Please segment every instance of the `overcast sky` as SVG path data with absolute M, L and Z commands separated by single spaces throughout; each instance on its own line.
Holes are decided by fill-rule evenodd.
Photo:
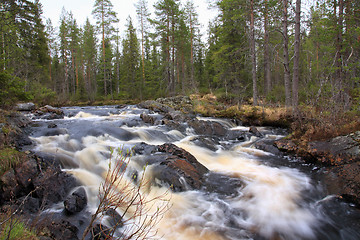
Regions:
M 78 25 L 82 26 L 85 22 L 87 16 L 93 24 L 95 22 L 91 14 L 95 1 L 96 0 L 39 0 L 43 6 L 43 15 L 46 19 L 50 18 L 54 27 L 58 26 L 61 13 L 63 6 L 66 11 L 71 11 L 77 21 Z M 133 18 L 133 23 L 137 26 L 138 22 L 136 16 L 136 9 L 134 5 L 139 0 L 111 0 L 114 7 L 113 11 L 114 10 L 117 14 L 117 16 L 120 20 L 119 27 L 122 33 L 125 29 L 126 20 L 129 15 Z M 197 10 L 199 17 L 199 22 L 203 25 L 202 32 L 204 34 L 206 34 L 208 24 L 209 20 L 213 19 L 216 14 L 216 10 L 208 8 L 208 0 L 193 0 L 195 6 L 197 6 Z M 149 12 L 153 14 L 153 4 L 159 0 L 148 0 Z M 186 3 L 186 0 L 181 0 L 182 5 Z

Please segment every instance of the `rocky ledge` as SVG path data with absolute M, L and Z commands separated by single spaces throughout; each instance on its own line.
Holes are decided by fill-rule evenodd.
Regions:
M 360 207 L 360 131 L 348 135 L 340 136 L 324 141 L 316 141 L 305 143 L 300 143 L 293 140 L 288 140 L 284 139 L 275 142 L 275 146 L 280 150 L 284 152 L 295 154 L 308 162 L 320 164 L 320 165 L 325 167 L 327 171 L 326 177 L 329 193 L 338 195 Z

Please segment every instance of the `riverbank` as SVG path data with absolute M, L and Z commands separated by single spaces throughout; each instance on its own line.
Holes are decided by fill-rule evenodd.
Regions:
M 138 106 L 144 109 L 148 109 L 162 115 L 163 119 L 158 119 L 152 114 L 140 114 L 140 120 L 149 125 L 160 124 L 176 130 L 183 131 L 185 121 L 199 136 L 213 136 L 220 139 L 224 137 L 240 142 L 255 136 L 261 137 L 261 133 L 254 126 L 268 126 L 285 127 L 289 130 L 294 123 L 293 117 L 281 108 L 275 109 L 256 108 L 249 106 L 228 106 L 219 102 L 207 95 L 205 99 L 182 97 L 168 98 L 142 102 Z M 336 139 L 332 141 L 328 140 L 330 145 L 320 145 L 325 141 L 319 141 L 314 145 L 310 156 L 300 154 L 306 145 L 314 142 L 302 140 L 297 142 L 293 134 L 289 134 L 287 138 L 277 141 L 269 141 L 254 145 L 260 149 L 277 154 L 295 154 L 302 157 L 307 161 L 328 169 L 328 192 L 357 205 L 359 197 L 356 186 L 359 186 L 357 176 L 357 149 L 349 149 L 349 146 L 355 145 L 360 137 L 352 136 L 352 141 L 346 138 L 338 139 L 344 143 L 340 146 Z M 41 189 L 39 184 L 47 186 L 54 186 L 54 179 L 50 179 L 44 172 L 51 171 L 56 174 L 50 176 L 62 176 L 55 180 L 55 185 L 76 186 L 76 182 L 66 179 L 69 177 L 62 174 L 58 164 L 55 159 L 43 158 L 39 156 L 28 155 L 23 161 L 12 166 L 13 170 L 2 176 L 2 196 L 11 196 L 11 191 L 22 198 L 17 198 L 15 203 L 7 202 L 7 209 L 19 209 L 19 204 L 23 205 L 28 204 L 28 210 L 21 210 L 25 212 L 34 209 L 40 209 L 46 198 L 40 193 L 52 190 Z M 182 191 L 186 188 L 181 181 L 175 181 L 179 179 L 185 179 L 186 185 L 196 189 L 201 189 L 203 185 L 209 191 L 221 190 L 220 194 L 234 194 L 221 187 L 210 185 L 203 176 L 207 171 L 200 172 L 192 157 L 176 149 L 166 146 L 164 150 L 159 151 L 162 155 L 166 152 L 174 155 L 168 156 L 160 169 L 174 172 L 161 180 L 172 186 L 174 191 Z M 29 121 L 20 114 L 7 112 L 4 116 L 5 122 L 2 122 L 2 142 L 7 144 L 7 148 L 14 150 L 30 143 L 24 130 Z M 195 118 L 199 114 L 205 116 L 226 118 L 239 125 L 245 125 L 250 127 L 248 133 L 228 131 L 216 122 L 203 121 Z M 49 226 L 45 227 L 45 237 L 51 231 L 59 232 L 59 234 L 68 234 L 68 239 L 76 235 L 77 227 L 69 223 L 55 222 Z M 59 109 L 46 106 L 32 109 L 33 114 L 42 119 L 50 119 L 64 118 L 64 113 Z M 58 202 L 64 202 L 69 193 L 69 189 L 59 189 L 55 192 L 62 192 L 61 196 L 49 202 L 45 201 L 49 205 Z M 335 161 L 327 161 L 328 157 L 323 152 L 328 149 L 334 149 L 338 146 L 337 150 L 332 152 Z M 203 145 L 211 148 L 207 138 L 200 138 L 193 141 L 198 141 Z M 137 151 L 155 151 L 146 146 L 141 144 Z M 343 150 L 351 150 L 352 157 L 344 158 Z M 53 127 L 55 132 L 58 131 L 55 125 L 49 124 L 49 132 Z M 224 180 L 222 176 L 210 175 L 217 180 Z M 22 201 L 29 193 L 32 201 Z M 316 151 L 318 156 L 323 156 L 322 160 L 314 158 Z M 10 187 L 3 182 L 18 183 Z M 175 180 L 171 178 L 174 174 L 178 176 Z M 69 180 L 73 184 L 62 184 Z M 240 186 L 243 184 L 236 182 L 234 186 Z M 73 206 L 69 209 L 76 209 L 80 206 Z M 125 107 L 120 104 L 116 109 Z M 66 232 L 59 231 L 64 228 Z M 49 161 L 56 164 L 48 164 Z M 119 134 L 126 134 L 120 131 Z M 37 192 L 32 192 L 35 188 Z

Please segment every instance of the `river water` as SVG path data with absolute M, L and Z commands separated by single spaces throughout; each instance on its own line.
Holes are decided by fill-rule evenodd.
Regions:
M 233 179 L 239 179 L 243 184 L 232 191 L 237 194 L 225 194 L 215 191 L 190 190 L 181 192 L 169 192 L 169 186 L 160 182 L 152 176 L 153 166 L 148 166 L 146 170 L 146 181 L 152 181 L 145 194 L 152 197 L 165 196 L 168 209 L 159 221 L 157 237 L 163 239 L 282 239 L 360 239 L 360 212 L 353 206 L 332 195 L 327 194 L 324 181 L 325 170 L 292 157 L 280 157 L 254 148 L 254 142 L 270 139 L 278 139 L 283 137 L 281 129 L 258 128 L 264 137 L 250 136 L 244 140 L 212 139 L 208 136 L 207 144 L 200 144 L 193 129 L 184 124 L 183 130 L 173 129 L 160 123 L 153 125 L 144 123 L 140 117 L 140 113 L 145 113 L 158 120 L 162 120 L 163 115 L 133 106 L 118 108 L 112 105 L 102 107 L 64 107 L 65 119 L 45 120 L 33 116 L 34 123 L 31 129 L 31 138 L 35 143 L 32 150 L 54 155 L 61 161 L 63 170 L 75 176 L 85 187 L 89 201 L 87 211 L 95 213 L 98 202 L 99 188 L 105 177 L 109 164 L 115 157 L 111 153 L 111 149 L 120 149 L 129 151 L 138 144 L 160 145 L 166 143 L 172 143 L 191 153 L 197 160 L 211 171 Z M 140 173 L 144 171 L 144 162 L 151 154 L 136 154 L 131 158 L 128 169 Z M 230 121 L 216 119 L 202 118 L 206 121 L 217 121 L 229 130 L 249 132 L 249 128 L 236 125 Z M 164 203 L 164 199 L 154 203 L 150 206 L 156 209 Z

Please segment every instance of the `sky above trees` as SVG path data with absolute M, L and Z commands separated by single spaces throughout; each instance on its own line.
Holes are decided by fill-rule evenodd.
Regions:
M 47 19 L 50 18 L 54 26 L 59 26 L 62 9 L 64 7 L 66 11 L 73 13 L 74 17 L 79 25 L 84 25 L 87 17 L 94 24 L 95 22 L 91 14 L 95 1 L 91 0 L 39 0 L 43 6 L 43 17 Z M 113 10 L 117 13 L 117 16 L 120 20 L 118 26 L 122 34 L 123 34 L 126 28 L 125 26 L 126 20 L 129 15 L 131 16 L 133 20 L 136 20 L 136 9 L 134 5 L 137 1 L 131 0 L 118 0 L 116 1 L 112 1 L 114 8 Z M 195 7 L 197 5 L 197 10 L 199 17 L 199 21 L 202 25 L 202 34 L 206 36 L 206 31 L 208 28 L 208 22 L 215 17 L 217 13 L 217 9 L 214 8 L 210 9 L 209 4 L 210 0 L 194 0 Z M 156 2 L 156 0 L 148 0 L 149 12 L 152 13 L 154 12 L 153 6 Z M 185 0 L 180 1 L 185 5 Z

